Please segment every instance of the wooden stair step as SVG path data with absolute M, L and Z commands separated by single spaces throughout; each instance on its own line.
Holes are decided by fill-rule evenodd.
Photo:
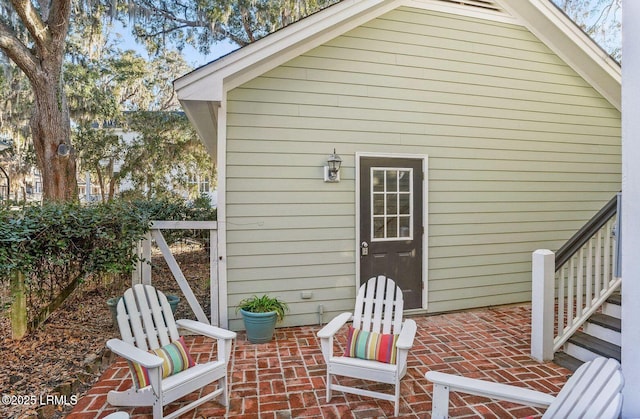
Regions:
M 621 348 L 616 345 L 586 334 L 582 332 L 576 332 L 567 342 L 586 349 L 596 354 L 609 358 L 613 358 L 619 361 L 621 360 Z
M 596 313 L 589 318 L 589 322 L 600 326 L 617 332 L 621 332 L 621 319 L 620 319 L 600 313 Z
M 580 360 L 564 352 L 555 352 L 553 361 L 554 363 L 567 369 L 574 372 L 584 363 Z
M 612 304 L 621 305 L 621 296 L 620 292 L 615 292 L 606 300 L 607 302 Z

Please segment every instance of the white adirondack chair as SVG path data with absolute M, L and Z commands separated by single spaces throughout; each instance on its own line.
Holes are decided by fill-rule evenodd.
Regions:
M 599 357 L 580 366 L 565 384 L 556 397 L 540 392 L 515 386 L 464 377 L 432 371 L 426 373 L 426 378 L 434 383 L 432 418 L 441 419 L 448 417 L 449 391 L 455 391 L 537 407 L 547 407 L 542 419 L 571 419 L 575 418 L 590 419 L 613 419 L 618 418 L 622 405 L 622 390 L 624 383 L 620 365 L 616 360 Z
M 403 310 L 403 301 L 402 292 L 392 279 L 381 276 L 370 278 L 367 283 L 362 285 L 358 291 L 354 313 L 343 313 L 334 318 L 316 334 L 320 337 L 323 356 L 327 365 L 326 394 L 326 402 L 330 401 L 333 389 L 354 394 L 378 398 L 394 402 L 394 413 L 397 417 L 399 413 L 400 380 L 406 374 L 408 353 L 413 344 L 416 331 L 416 323 L 411 318 L 402 322 Z M 399 334 L 396 346 L 396 364 L 390 364 L 377 361 L 341 356 L 334 356 L 333 351 L 333 337 L 349 320 L 353 320 L 353 327 L 364 331 L 389 334 Z M 380 392 L 332 383 L 332 375 L 350 377 L 390 384 L 395 386 L 394 394 Z
M 124 391 L 109 391 L 106 401 L 115 406 L 152 406 L 154 419 L 163 418 L 163 410 L 164 406 L 216 381 L 218 385 L 216 390 L 201 397 L 167 416 L 165 418 L 175 418 L 209 400 L 216 398 L 224 406 L 228 405 L 227 365 L 230 359 L 232 343 L 236 333 L 200 322 L 186 319 L 175 321 L 169 304 L 164 294 L 149 285 L 138 284 L 127 290 L 117 306 L 117 319 L 122 339 L 112 339 L 107 342 L 107 347 L 113 352 L 130 361 L 135 362 L 149 369 L 150 385 L 140 389 L 133 387 Z M 217 359 L 203 364 L 199 364 L 163 379 L 161 369 L 163 359 L 147 351 L 163 347 L 179 338 L 177 326 L 182 328 L 217 340 Z

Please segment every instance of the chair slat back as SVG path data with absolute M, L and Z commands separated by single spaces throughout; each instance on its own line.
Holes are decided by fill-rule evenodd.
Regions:
M 156 349 L 166 345 L 179 338 L 177 327 L 169 304 L 164 294 L 149 285 L 137 284 L 132 288 L 127 290 L 117 306 L 117 318 L 122 340 L 144 350 Z
M 393 280 L 381 275 L 380 276 L 371 278 L 364 284 L 360 288 L 357 295 L 353 323 L 354 327 L 366 331 L 381 333 L 390 333 L 399 334 L 402 326 L 403 304 L 403 297 L 401 289 L 397 286 Z
M 585 364 L 578 368 L 562 389 L 554 401 L 544 414 L 543 418 L 596 418 L 600 419 L 617 418 L 620 412 L 622 401 L 622 390 L 624 383 L 620 365 L 616 360 L 599 357 Z

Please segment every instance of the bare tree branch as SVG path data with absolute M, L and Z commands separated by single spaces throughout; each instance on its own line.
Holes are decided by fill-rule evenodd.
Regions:
M 207 26 L 207 22 L 200 20 L 191 20 L 179 18 L 178 16 L 169 10 L 153 6 L 153 5 L 139 5 L 137 6 L 149 12 L 157 15 L 172 21 L 183 25 L 183 27 L 203 27 Z M 183 6 L 185 9 L 187 7 Z
M 249 43 L 255 42 L 255 39 L 252 28 L 251 16 L 249 11 L 245 9 L 245 10 L 242 11 L 242 21 L 244 29 L 249 39 Z
M 232 41 L 238 45 L 242 47 L 248 45 L 247 41 L 233 34 L 229 31 L 225 29 L 222 25 L 217 22 L 213 25 L 212 32 L 220 35 L 225 38 L 227 38 Z
M 161 35 L 165 35 L 169 33 L 190 27 L 198 27 L 197 25 L 191 24 L 183 24 L 185 25 L 174 26 L 161 30 L 151 33 L 146 33 L 138 35 L 142 38 L 153 38 Z
M 34 56 L 31 52 L 15 35 L 11 28 L 8 27 L 4 22 L 0 21 L 0 49 L 26 74 L 29 79 L 35 79 L 38 75 L 38 65 Z
M 51 4 L 50 13 L 47 20 L 50 35 L 54 40 L 54 45 L 60 45 L 64 48 L 64 40 L 67 36 L 70 22 L 71 6 L 71 0 L 52 0 Z
M 51 40 L 47 24 L 42 20 L 40 15 L 33 7 L 29 0 L 11 0 L 11 4 L 27 30 L 35 42 L 37 50 L 41 51 L 45 51 Z

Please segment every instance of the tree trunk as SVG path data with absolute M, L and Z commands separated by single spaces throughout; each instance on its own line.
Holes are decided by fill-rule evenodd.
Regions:
M 95 169 L 97 174 L 99 187 L 100 189 L 100 193 L 102 202 L 106 202 L 105 199 L 105 186 L 101 168 L 99 163 L 98 162 Z
M 62 71 L 71 12 L 71 0 L 58 0 L 51 2 L 39 2 L 36 8 L 31 0 L 13 0 L 1 4 L 8 9 L 2 13 L 16 18 L 15 25 L 21 24 L 28 34 L 26 42 L 22 34 L 19 38 L 16 32 L 7 22 L 0 23 L 0 48 L 21 70 L 30 81 L 34 97 L 34 107 L 30 125 L 32 139 L 42 177 L 44 199 L 57 201 L 77 199 L 77 190 L 75 157 L 73 153 L 61 157 L 58 152 L 60 143 L 70 147 L 70 127 L 69 112 L 64 89 Z
M 51 201 L 65 201 L 77 199 L 77 187 L 75 155 L 74 151 L 65 156 L 58 152 L 61 143 L 71 148 L 70 137 L 70 126 L 68 106 L 66 101 L 66 97 L 59 79 L 60 73 L 44 73 L 44 77 L 38 85 L 34 87 L 35 104 L 31 122 L 31 133 L 39 167 L 42 173 L 43 189 L 43 199 Z
M 108 200 L 110 201 L 114 199 L 116 187 L 119 181 L 119 178 L 115 177 L 112 176 L 112 177 L 109 182 Z

